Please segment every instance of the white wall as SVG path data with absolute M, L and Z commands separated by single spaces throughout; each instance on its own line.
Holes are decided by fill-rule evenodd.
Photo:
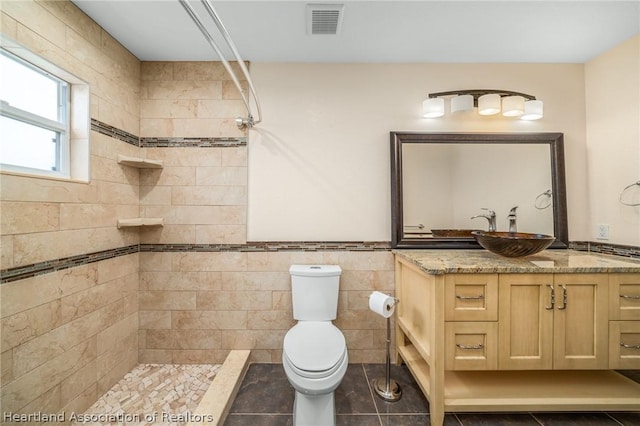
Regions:
M 595 241 L 597 237 L 596 228 L 598 224 L 608 224 L 610 232 L 609 242 L 636 246 L 640 245 L 640 207 L 623 206 L 619 201 L 620 194 L 624 187 L 640 180 L 640 34 L 585 64 L 585 80 L 587 107 L 587 132 L 589 217 L 588 232 L 589 239 Z M 640 204 L 640 187 L 636 187 L 625 194 L 625 199 Z
M 263 110 L 263 121 L 249 133 L 248 240 L 321 240 L 390 241 L 390 155 L 389 132 L 394 130 L 436 132 L 564 132 L 568 191 L 570 238 L 575 240 L 586 239 L 586 200 L 584 81 L 583 64 L 310 64 L 252 63 L 251 70 Z M 448 90 L 494 88 L 531 93 L 545 102 L 545 118 L 539 121 L 527 122 L 500 117 L 481 117 L 476 114 L 432 119 L 421 119 L 421 103 L 428 93 Z

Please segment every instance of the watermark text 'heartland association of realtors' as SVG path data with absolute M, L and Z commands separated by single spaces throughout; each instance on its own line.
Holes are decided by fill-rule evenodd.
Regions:
M 43 423 L 52 422 L 65 422 L 67 421 L 81 423 L 118 423 L 122 424 L 146 422 L 151 423 L 202 422 L 214 422 L 215 418 L 210 414 L 199 415 L 188 412 L 181 413 L 154 412 L 146 414 L 138 414 L 116 413 L 111 414 L 79 413 L 72 412 L 68 414 L 64 412 L 54 414 L 41 412 L 23 413 L 4 412 L 2 415 L 2 422 L 14 422 L 18 423 L 23 422 L 28 423 L 39 422 Z

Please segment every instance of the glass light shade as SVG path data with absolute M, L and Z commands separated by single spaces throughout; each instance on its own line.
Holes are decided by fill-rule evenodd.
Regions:
M 500 112 L 501 104 L 501 98 L 499 94 L 488 94 L 478 97 L 478 111 L 480 115 L 492 115 L 496 114 Z
M 502 112 L 503 116 L 511 117 L 515 117 L 523 115 L 524 111 L 524 104 L 525 102 L 523 96 L 507 96 L 502 99 Z
M 543 118 L 543 102 L 539 100 L 529 100 L 524 103 L 524 114 L 520 118 L 523 120 L 537 120 Z
M 424 100 L 422 105 L 423 109 L 423 117 L 428 118 L 435 118 L 443 116 L 445 112 L 444 99 L 440 98 L 429 98 Z
M 472 95 L 468 94 L 466 95 L 462 95 L 456 96 L 451 99 L 451 104 L 450 108 L 452 113 L 465 111 L 469 111 L 473 110 L 474 104 L 474 100 Z

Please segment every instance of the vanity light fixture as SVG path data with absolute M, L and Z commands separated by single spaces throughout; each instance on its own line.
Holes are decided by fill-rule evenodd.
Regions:
M 434 93 L 430 93 L 423 103 L 423 117 L 428 118 L 436 118 L 445 115 L 445 97 L 451 97 L 450 108 L 452 113 L 470 111 L 477 106 L 479 115 L 494 115 L 501 112 L 506 117 L 518 117 L 524 120 L 536 120 L 543 117 L 543 102 L 530 95 L 512 91 L 489 89 L 474 89 L 472 90 L 460 90 Z

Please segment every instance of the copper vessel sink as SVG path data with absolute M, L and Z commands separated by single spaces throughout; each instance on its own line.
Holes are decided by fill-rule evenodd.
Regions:
M 518 257 L 532 255 L 537 253 L 547 248 L 555 241 L 554 237 L 548 235 L 540 234 L 525 233 L 473 231 L 472 234 L 480 245 L 484 248 L 496 254 L 508 257 Z

